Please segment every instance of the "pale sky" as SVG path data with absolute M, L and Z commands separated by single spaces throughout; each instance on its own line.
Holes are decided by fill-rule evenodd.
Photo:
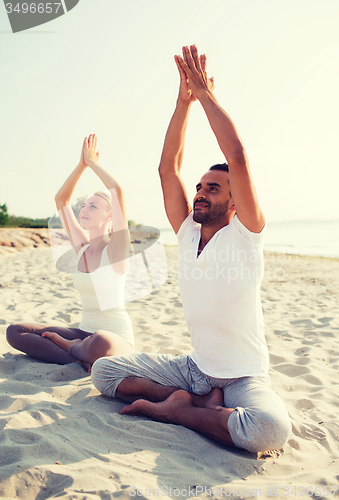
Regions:
M 0 129 L 1 144 L 0 183 L 0 204 L 6 203 L 11 214 L 33 217 L 49 217 L 55 212 L 54 195 L 77 163 L 84 137 L 93 132 L 97 133 L 101 154 L 100 163 L 116 177 L 125 190 L 128 218 L 147 225 L 167 227 L 157 170 L 165 133 L 175 105 L 179 80 L 173 56 L 181 53 L 181 46 L 196 43 L 200 51 L 207 54 L 209 76 L 215 76 L 217 99 L 234 121 L 246 147 L 261 204 L 268 220 L 339 218 L 338 186 L 339 182 L 339 163 L 336 149 L 339 135 L 339 4 L 337 0 L 186 0 L 80 0 L 79 4 L 67 14 L 49 23 L 24 32 L 12 34 L 3 3 L 0 7 L 0 86 L 2 98 Z M 182 174 L 191 200 L 194 195 L 194 186 L 210 165 L 224 160 L 200 104 L 196 102 L 190 116 Z M 103 187 L 101 181 L 90 171 L 86 171 L 75 191 L 75 198 L 87 195 Z

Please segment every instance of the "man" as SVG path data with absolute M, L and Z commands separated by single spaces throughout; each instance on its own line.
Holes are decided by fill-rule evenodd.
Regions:
M 268 352 L 265 340 L 260 299 L 260 288 L 263 272 L 263 237 L 265 230 L 265 219 L 258 202 L 244 147 L 232 120 L 218 103 L 213 93 L 214 81 L 206 76 L 206 55 L 199 56 L 195 45 L 183 48 L 183 57 L 174 57 L 180 76 L 180 86 L 177 104 L 166 135 L 159 169 L 167 216 L 178 238 L 180 260 L 179 281 L 184 311 L 194 350 L 190 356 L 151 355 L 144 353 L 123 357 L 102 358 L 93 363 L 92 382 L 103 394 L 133 403 L 123 408 L 121 414 L 144 415 L 158 421 L 179 424 L 201 432 L 221 442 L 255 452 L 281 448 L 289 437 L 291 426 L 285 406 L 279 397 L 271 390 L 268 374 Z M 220 147 L 228 163 L 213 166 L 198 182 L 192 210 L 180 175 L 188 117 L 191 106 L 196 99 L 202 105 Z

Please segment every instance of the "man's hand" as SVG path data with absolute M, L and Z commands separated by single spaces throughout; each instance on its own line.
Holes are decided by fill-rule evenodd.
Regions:
M 174 56 L 175 61 L 179 72 L 180 78 L 180 83 L 179 90 L 178 101 L 186 102 L 187 103 L 195 101 L 196 99 L 191 90 L 189 84 L 188 78 L 182 64 L 183 60 L 180 56 Z
M 97 138 L 95 134 L 91 134 L 88 138 L 89 139 L 85 138 L 83 148 L 83 158 L 86 165 L 90 164 L 89 163 L 89 162 L 93 162 L 97 163 L 99 160 L 99 152 L 96 152 L 97 144 Z
M 189 99 L 193 101 L 199 98 L 200 91 L 212 93 L 214 89 L 214 77 L 208 79 L 206 69 L 207 59 L 205 54 L 202 54 L 199 58 L 197 47 L 193 45 L 189 47 L 187 46 L 183 47 L 183 58 L 180 56 L 175 56 L 175 60 L 180 74 L 180 80 L 179 99 L 185 101 Z

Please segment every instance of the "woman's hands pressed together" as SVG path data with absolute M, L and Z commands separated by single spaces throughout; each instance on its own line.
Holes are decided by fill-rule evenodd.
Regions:
M 96 151 L 97 147 L 97 138 L 95 134 L 91 134 L 87 139 L 87 136 L 84 140 L 83 147 L 83 157 L 86 164 L 87 166 L 90 162 L 94 162 L 97 163 L 99 160 L 100 152 Z
M 98 162 L 99 158 L 100 152 L 96 152 L 97 142 L 97 138 L 95 134 L 91 134 L 87 139 L 87 137 L 85 138 L 82 146 L 80 159 L 78 167 L 79 166 L 84 169 L 88 166 L 89 161 Z

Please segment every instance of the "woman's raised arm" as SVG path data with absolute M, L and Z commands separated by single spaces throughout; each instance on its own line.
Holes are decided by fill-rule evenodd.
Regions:
M 124 273 L 127 269 L 127 263 L 126 259 L 129 257 L 130 245 L 130 241 L 123 190 L 121 186 L 111 174 L 98 164 L 99 156 L 99 152 L 96 151 L 97 147 L 97 138 L 95 134 L 91 134 L 84 142 L 84 161 L 102 181 L 105 186 L 111 193 L 112 211 L 112 218 L 113 234 L 108 247 L 108 255 L 114 270 L 118 273 Z
M 77 253 L 83 245 L 89 243 L 89 237 L 87 233 L 79 224 L 70 205 L 70 200 L 77 183 L 87 166 L 84 157 L 84 147 L 87 137 L 84 141 L 81 153 L 80 161 L 61 187 L 55 196 L 55 200 L 59 216 L 64 229 L 66 232 L 69 239 Z

